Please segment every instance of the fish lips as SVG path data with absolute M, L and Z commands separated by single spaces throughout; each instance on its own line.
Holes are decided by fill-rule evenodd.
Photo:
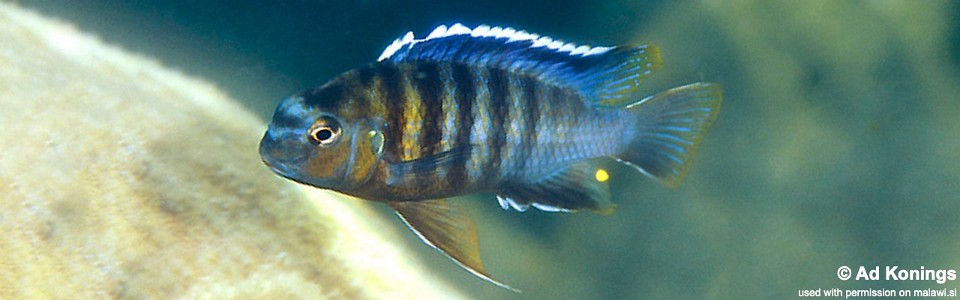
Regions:
M 305 176 L 300 166 L 303 166 L 309 158 L 308 153 L 310 153 L 308 146 L 293 139 L 285 138 L 278 138 L 268 132 L 262 139 L 260 143 L 259 152 L 263 163 L 267 166 L 275 173 L 283 177 L 301 184 L 307 185 L 320 188 L 327 188 L 336 183 L 334 179 L 326 180 Z

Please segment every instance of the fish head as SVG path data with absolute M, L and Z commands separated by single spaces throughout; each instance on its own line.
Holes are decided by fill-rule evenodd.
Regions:
M 346 108 L 336 107 L 348 102 L 341 99 L 315 99 L 326 96 L 321 92 L 305 92 L 286 98 L 278 105 L 268 129 L 261 140 L 259 150 L 262 161 L 276 173 L 293 181 L 320 188 L 341 191 L 354 190 L 370 179 L 378 163 L 381 159 L 383 150 L 383 135 L 377 122 L 370 118 L 360 116 Z

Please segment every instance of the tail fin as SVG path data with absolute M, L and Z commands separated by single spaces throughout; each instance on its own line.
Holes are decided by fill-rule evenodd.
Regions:
M 671 89 L 644 99 L 626 108 L 637 116 L 636 133 L 622 151 L 617 159 L 635 167 L 645 174 L 654 178 L 669 187 L 676 187 L 681 183 L 690 167 L 698 145 L 717 116 L 722 99 L 722 91 L 719 85 L 708 83 L 695 83 Z

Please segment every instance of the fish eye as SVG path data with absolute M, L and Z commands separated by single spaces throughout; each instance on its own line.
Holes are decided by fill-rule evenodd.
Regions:
M 311 141 L 322 146 L 326 146 L 335 142 L 339 137 L 341 130 L 339 124 L 334 120 L 330 118 L 321 118 L 311 127 L 308 133 Z

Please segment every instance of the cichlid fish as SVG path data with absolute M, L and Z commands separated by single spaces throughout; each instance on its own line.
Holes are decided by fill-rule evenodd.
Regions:
M 501 287 L 510 288 L 487 274 L 480 258 L 476 228 L 473 221 L 445 198 L 484 192 L 496 193 L 501 208 L 523 211 L 531 206 L 546 211 L 590 210 L 609 214 L 614 208 L 607 184 L 609 173 L 597 165 L 600 160 L 611 158 L 626 164 L 668 186 L 677 186 L 687 173 L 696 148 L 717 115 L 721 101 L 721 87 L 712 83 L 693 83 L 638 100 L 637 88 L 662 62 L 655 46 L 588 47 L 575 45 L 509 28 L 480 26 L 473 29 L 457 24 L 435 28 L 426 38 L 416 39 L 411 31 L 388 46 L 376 62 L 344 73 L 319 87 L 298 93 L 280 102 L 259 149 L 262 160 L 276 173 L 295 182 L 389 204 L 422 240 L 446 254 L 465 269 Z

